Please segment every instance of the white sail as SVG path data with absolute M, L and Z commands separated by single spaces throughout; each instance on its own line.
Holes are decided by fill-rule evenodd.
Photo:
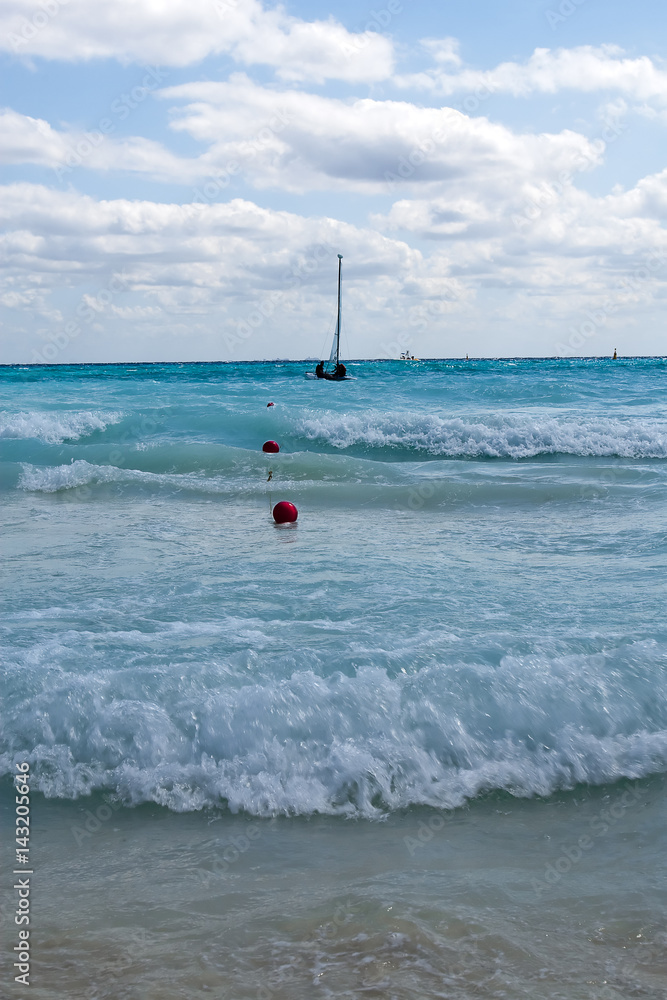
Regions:
M 329 364 L 334 366 L 338 365 L 340 358 L 340 339 L 341 327 L 342 305 L 342 294 L 341 271 L 342 255 L 338 254 L 339 267 L 338 270 L 338 290 L 337 319 L 336 326 L 329 360 Z
M 328 361 L 319 363 L 315 373 L 305 373 L 305 378 L 317 378 L 337 381 L 348 378 L 345 367 L 340 361 L 341 309 L 342 296 L 341 291 L 341 279 L 342 255 L 338 253 L 338 298 L 336 326 L 332 345 Z
M 330 355 L 328 361 L 328 365 L 336 365 L 337 347 L 337 336 L 335 332 L 334 335 Z

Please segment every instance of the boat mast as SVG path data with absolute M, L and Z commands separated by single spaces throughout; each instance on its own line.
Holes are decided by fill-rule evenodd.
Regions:
M 336 337 L 336 367 L 339 363 L 340 341 L 341 317 L 341 279 L 342 255 L 338 254 L 339 265 L 338 274 L 338 303 L 337 314 Z

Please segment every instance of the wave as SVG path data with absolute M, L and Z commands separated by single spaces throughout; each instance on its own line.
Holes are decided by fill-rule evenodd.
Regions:
M 96 465 L 83 460 L 76 460 L 69 464 L 45 468 L 23 463 L 18 485 L 21 489 L 30 492 L 52 493 L 94 485 L 124 482 L 144 483 L 159 486 L 169 485 L 180 489 L 190 487 L 197 490 L 206 484 L 203 480 L 192 473 L 163 474 L 134 469 L 125 469 L 112 465 Z
M 37 787 L 48 796 L 75 798 L 99 789 L 114 793 L 130 806 L 149 801 L 180 811 L 223 806 L 261 816 L 327 814 L 374 819 L 414 805 L 453 809 L 482 794 L 502 790 L 518 797 L 543 796 L 581 784 L 604 784 L 667 770 L 667 694 L 661 682 L 667 648 L 653 641 L 634 642 L 597 654 L 505 656 L 497 666 L 479 663 L 432 663 L 411 674 L 392 675 L 377 665 L 325 676 L 314 666 L 277 678 L 266 675 L 247 680 L 252 656 L 186 671 L 145 665 L 78 676 L 53 664 L 72 640 L 70 634 L 45 644 L 41 665 L 33 651 L 11 682 L 15 690 L 6 707 L 7 735 L 0 766 L 8 772 L 19 755 L 29 758 Z M 173 642 L 173 625 L 164 638 Z
M 561 454 L 588 457 L 667 458 L 667 423 L 649 418 L 618 419 L 588 416 L 584 418 L 505 415 L 490 413 L 475 417 L 448 417 L 410 412 L 343 414 L 328 412 L 321 415 L 304 417 L 297 424 L 298 431 L 309 441 L 318 442 L 339 449 L 385 449 L 456 458 L 499 458 L 522 459 L 551 454 Z
M 66 494 L 78 502 L 116 489 L 175 498 L 200 498 L 264 506 L 271 499 L 290 499 L 308 512 L 345 510 L 347 523 L 365 531 L 370 510 L 437 511 L 447 507 L 504 507 L 579 504 L 614 499 L 623 504 L 641 488 L 645 504 L 663 505 L 664 475 L 659 467 L 650 475 L 645 468 L 558 465 L 537 473 L 531 465 L 527 476 L 519 466 L 499 476 L 496 467 L 452 461 L 443 469 L 438 461 L 392 463 L 344 454 L 301 453 L 272 457 L 273 481 L 267 484 L 267 459 L 245 450 L 207 446 L 208 460 L 185 454 L 183 449 L 163 448 L 128 455 L 132 468 L 78 460 L 55 467 L 18 463 L 7 479 L 8 487 L 39 494 Z M 647 531 L 638 546 L 662 544 L 659 537 Z M 587 539 L 587 551 L 593 540 Z
M 54 412 L 34 411 L 11 413 L 3 410 L 0 414 L 0 438 L 26 440 L 37 440 L 46 444 L 61 444 L 67 441 L 76 441 L 97 431 L 104 431 L 109 425 L 117 423 L 122 419 L 123 414 L 116 412 L 90 411 L 68 411 Z
M 258 491 L 265 491 L 268 467 L 272 466 L 277 488 L 299 488 L 308 483 L 368 483 L 376 486 L 392 482 L 404 484 L 406 478 L 386 465 L 348 457 L 308 453 L 272 455 L 270 461 L 261 453 L 219 445 L 193 445 L 189 447 L 179 444 L 123 453 L 116 448 L 117 460 L 132 462 L 131 467 L 109 464 L 99 464 L 82 459 L 55 466 L 45 466 L 22 462 L 17 486 L 25 491 L 51 493 L 104 483 L 135 482 L 159 487 L 170 486 L 180 489 L 257 495 Z
M 159 435 L 155 419 L 136 416 L 127 433 L 122 435 L 125 417 L 121 412 L 92 411 L 0 413 L 0 438 L 55 444 L 75 443 L 89 461 L 108 460 L 109 454 L 122 454 L 124 462 L 138 462 L 146 471 L 225 470 L 235 465 L 242 451 L 248 456 L 261 454 L 261 442 L 270 436 L 281 439 L 281 461 L 288 462 L 298 455 L 345 453 L 350 457 L 400 462 L 430 458 L 455 459 L 530 459 L 553 454 L 594 458 L 667 459 L 667 419 L 649 415 L 622 417 L 489 413 L 453 416 L 407 411 L 314 412 L 310 409 L 277 415 L 269 428 L 264 415 L 232 410 L 183 415 L 180 411 L 161 416 Z M 32 460 L 32 453 L 16 453 L 16 460 Z M 112 427 L 106 438 L 86 440 Z M 188 424 L 184 438 L 182 423 Z

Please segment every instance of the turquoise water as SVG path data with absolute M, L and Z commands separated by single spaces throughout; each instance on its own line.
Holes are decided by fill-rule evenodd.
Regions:
M 664 863 L 663 778 L 667 765 L 666 594 L 667 407 L 665 359 L 349 362 L 350 382 L 306 381 L 307 363 L 6 367 L 0 369 L 0 482 L 6 587 L 2 622 L 3 774 L 28 759 L 37 793 L 32 806 L 43 865 L 44 996 L 313 996 L 522 996 L 575 997 L 658 996 L 665 967 L 665 897 L 655 875 Z M 274 526 L 269 505 L 285 498 L 300 509 L 296 526 Z M 86 892 L 62 913 L 63 882 L 73 864 Z M 120 884 L 132 865 L 146 905 L 129 907 Z M 99 963 L 116 962 L 116 972 L 87 993 Z M 140 927 L 145 938 L 141 955 L 119 962 Z M 261 453 L 266 439 L 281 443 L 278 457 Z M 75 949 L 71 938 L 84 913 L 86 930 Z M 142 865 L 127 854 L 131 844 L 142 844 Z M 76 954 L 76 984 L 63 972 Z M 600 812 L 615 805 L 618 817 L 602 822 Z M 98 911 L 104 885 L 112 904 Z

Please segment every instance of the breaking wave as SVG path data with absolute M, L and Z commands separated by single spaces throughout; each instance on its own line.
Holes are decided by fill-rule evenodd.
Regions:
M 123 415 L 117 412 L 73 411 L 48 412 L 34 411 L 11 413 L 3 410 L 0 414 L 0 438 L 27 440 L 33 439 L 48 444 L 60 444 L 66 441 L 76 441 L 97 431 L 104 431 L 108 426 L 119 422 Z
M 305 417 L 300 421 L 299 431 L 309 441 L 327 444 L 338 449 L 386 449 L 456 458 L 500 458 L 521 459 L 550 454 L 562 454 L 588 457 L 667 458 L 667 426 L 664 421 L 646 418 L 619 419 L 588 416 L 584 418 L 506 415 L 489 413 L 482 416 L 450 417 L 412 413 L 369 413 L 361 414 L 328 412 L 322 415 Z
M 351 676 L 336 672 L 324 677 L 319 664 L 277 678 L 268 674 L 247 679 L 248 661 L 234 660 L 187 671 L 136 666 L 77 675 L 53 665 L 73 643 L 93 648 L 97 635 L 67 633 L 31 652 L 22 670 L 14 675 L 1 766 L 9 771 L 17 754 L 27 755 L 40 788 L 46 795 L 75 798 L 99 789 L 115 793 L 128 805 L 151 801 L 181 812 L 220 805 L 262 816 L 323 814 L 378 818 L 393 810 L 419 805 L 452 809 L 479 795 L 501 789 L 519 797 L 542 796 L 583 783 L 600 784 L 664 771 L 667 766 L 667 695 L 661 681 L 667 649 L 653 641 L 636 642 L 599 654 L 506 656 L 497 664 L 435 662 L 417 671 L 393 675 L 381 667 L 361 667 Z M 134 646 L 173 641 L 180 626 L 175 624 L 159 635 L 132 634 Z

